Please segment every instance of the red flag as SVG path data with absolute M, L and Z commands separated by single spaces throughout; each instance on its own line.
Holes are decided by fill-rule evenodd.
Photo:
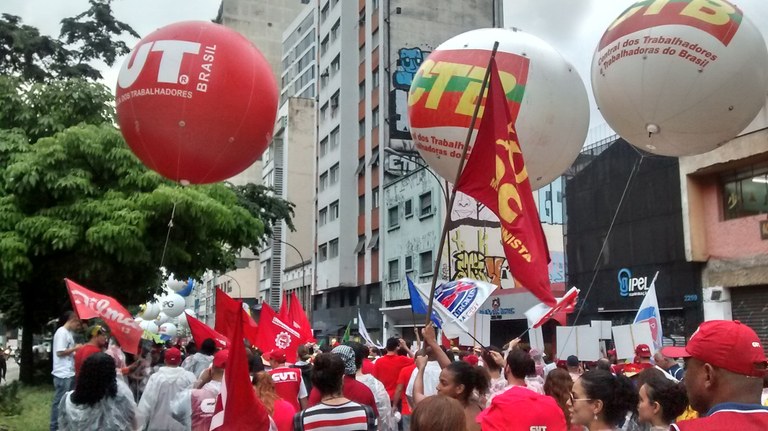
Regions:
M 200 346 L 204 340 L 210 338 L 214 340 L 218 348 L 225 349 L 229 346 L 229 340 L 224 336 L 197 319 L 185 312 L 188 326 L 195 342 L 197 346 Z
M 68 291 L 73 307 L 80 319 L 101 318 L 110 329 L 112 334 L 117 339 L 123 351 L 137 355 L 140 341 L 143 331 L 135 321 L 130 313 L 117 301 L 113 298 L 93 292 L 78 284 L 68 279 L 65 279 Z
M 285 350 L 287 362 L 291 363 L 296 362 L 298 346 L 301 344 L 301 334 L 290 325 L 280 320 L 272 308 L 265 303 L 262 307 L 259 324 L 259 338 L 256 346 L 263 352 L 268 352 L 277 348 Z
M 524 313 L 529 322 L 529 326 L 534 329 L 540 327 L 549 320 L 555 317 L 558 313 L 565 312 L 565 313 L 572 312 L 578 299 L 579 289 L 572 287 L 563 297 L 557 300 L 556 304 L 552 307 L 545 304 L 538 304 L 528 310 Z
M 290 322 L 290 315 L 289 317 L 290 311 L 289 304 L 287 295 L 283 292 L 283 299 L 280 308 L 278 312 L 278 317 L 282 320 L 286 322 Z
M 233 430 L 270 430 L 270 419 L 264 405 L 257 397 L 251 382 L 248 365 L 248 361 L 243 341 L 244 320 L 241 316 L 249 317 L 242 308 L 236 314 L 237 319 L 233 329 L 232 341 L 229 351 L 221 392 L 217 398 L 213 416 L 211 422 L 210 430 L 228 431 Z
M 293 327 L 301 334 L 301 342 L 315 342 L 311 325 L 307 316 L 303 309 L 295 292 L 292 291 L 287 320 L 280 316 L 281 320 L 292 323 Z
M 228 338 L 233 339 L 232 334 L 236 325 L 240 321 L 244 324 L 243 329 L 244 337 L 253 345 L 258 337 L 258 327 L 247 313 L 240 314 L 238 310 L 243 310 L 242 305 L 242 301 L 238 301 L 232 298 L 220 289 L 216 287 L 216 316 L 214 330 Z
M 470 195 L 493 211 L 500 218 L 502 242 L 509 267 L 513 277 L 544 303 L 551 306 L 556 303 L 551 291 L 548 268 L 549 253 L 537 211 L 514 124 L 510 118 L 504 90 L 502 86 L 495 60 L 491 59 L 489 85 L 483 116 L 473 148 L 455 189 Z

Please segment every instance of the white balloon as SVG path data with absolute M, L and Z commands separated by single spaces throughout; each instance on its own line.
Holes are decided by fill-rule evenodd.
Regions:
M 167 296 L 161 299 L 161 303 L 162 311 L 170 317 L 176 317 L 183 313 L 186 303 L 184 298 L 178 294 L 174 293 Z
M 728 2 L 722 0 L 715 2 L 656 2 L 638 1 L 613 23 L 601 38 L 592 61 L 592 84 L 596 102 L 608 124 L 621 136 L 634 146 L 655 154 L 673 156 L 701 154 L 714 149 L 735 137 L 753 120 L 765 103 L 768 86 L 768 51 L 761 33 L 750 20 Z
M 187 286 L 187 282 L 185 281 L 181 281 L 173 279 L 169 279 L 166 283 L 167 287 L 174 291 L 174 292 L 178 292 L 182 290 Z
M 172 323 L 163 323 L 159 328 L 159 335 L 166 335 L 170 337 L 175 337 L 177 334 L 177 327 Z
M 145 320 L 140 323 L 140 327 L 144 330 L 154 334 L 157 334 L 159 329 L 157 324 L 153 321 L 149 320 Z
M 145 309 L 141 316 L 145 320 L 152 320 L 156 319 L 161 310 L 159 304 L 155 302 L 150 302 L 145 304 Z
M 160 312 L 156 320 L 155 319 L 156 324 L 161 325 L 168 322 L 170 319 L 170 317 L 164 312 Z
M 589 109 L 587 93 L 582 80 L 573 66 L 569 63 L 549 44 L 534 36 L 518 30 L 488 28 L 470 31 L 454 37 L 438 46 L 421 65 L 410 87 L 408 113 L 413 141 L 422 157 L 437 173 L 450 182 L 454 182 L 468 128 L 494 42 L 499 42 L 496 60 L 503 86 L 509 97 L 519 101 L 509 103 L 511 116 L 515 123 L 531 186 L 535 190 L 553 181 L 570 167 L 582 148 L 586 138 L 589 122 Z M 478 117 L 476 128 L 482 123 Z M 470 146 L 475 144 L 473 135 Z

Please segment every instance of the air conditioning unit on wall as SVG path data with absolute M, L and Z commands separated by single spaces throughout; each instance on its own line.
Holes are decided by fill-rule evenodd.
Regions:
M 705 321 L 714 320 L 732 320 L 732 311 L 730 291 L 729 289 L 721 286 L 716 286 L 714 287 L 706 287 L 702 289 L 703 298 L 703 307 L 704 319 Z
M 731 302 L 730 290 L 721 286 L 716 286 L 714 287 L 707 287 L 703 288 L 703 302 Z

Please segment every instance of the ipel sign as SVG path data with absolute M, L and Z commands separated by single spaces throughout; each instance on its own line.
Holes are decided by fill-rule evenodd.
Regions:
M 633 277 L 631 271 L 627 268 L 623 268 L 618 271 L 619 292 L 622 297 L 640 296 L 644 296 L 649 287 L 648 281 L 648 277 Z

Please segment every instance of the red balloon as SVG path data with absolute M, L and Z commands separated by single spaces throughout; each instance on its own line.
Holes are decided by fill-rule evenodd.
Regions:
M 259 158 L 271 140 L 277 111 L 278 90 L 270 65 L 256 47 L 242 35 L 226 27 L 208 22 L 188 21 L 163 27 L 142 39 L 125 62 L 119 74 L 116 95 L 116 108 L 121 131 L 131 149 L 145 165 L 171 180 L 201 184 L 225 180 L 244 170 Z

